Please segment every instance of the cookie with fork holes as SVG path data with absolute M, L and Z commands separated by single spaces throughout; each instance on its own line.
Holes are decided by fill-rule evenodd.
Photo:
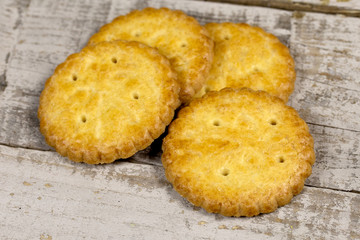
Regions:
M 53 147 L 61 154 L 76 162 L 85 162 L 90 164 L 109 163 L 122 158 L 127 158 L 148 146 L 165 131 L 166 126 L 171 122 L 175 110 L 180 104 L 178 95 L 180 88 L 176 79 L 176 74 L 171 68 L 169 61 L 155 49 L 137 42 L 114 41 L 112 42 L 104 42 L 86 47 L 78 53 L 70 55 L 65 62 L 59 65 L 52 76 L 46 81 L 45 86 L 41 94 L 38 115 L 40 122 L 40 129 L 48 144 Z
M 135 10 L 126 15 L 115 18 L 112 22 L 101 27 L 98 33 L 94 34 L 90 39 L 88 43 L 89 45 L 103 41 L 109 41 L 121 39 L 141 42 L 158 49 L 160 53 L 167 57 L 170 61 L 173 68 L 178 74 L 178 79 L 181 88 L 180 93 L 180 100 L 185 103 L 191 100 L 195 93 L 199 91 L 204 83 L 212 62 L 213 54 L 213 42 L 209 37 L 206 29 L 197 22 L 197 20 L 178 10 L 172 10 L 165 8 L 156 9 L 152 8 L 146 8 L 142 10 Z
M 212 91 L 201 98 L 196 99 L 179 111 L 178 116 L 169 126 L 169 134 L 164 138 L 162 161 L 167 179 L 173 184 L 174 189 L 196 206 L 200 206 L 209 212 L 221 214 L 227 216 L 253 216 L 263 213 L 269 213 L 290 202 L 293 196 L 300 193 L 303 188 L 305 179 L 311 174 L 312 165 L 315 160 L 313 139 L 309 132 L 308 127 L 293 108 L 286 106 L 282 100 L 263 91 L 255 91 L 247 88 L 237 89 L 226 88 L 218 92 Z

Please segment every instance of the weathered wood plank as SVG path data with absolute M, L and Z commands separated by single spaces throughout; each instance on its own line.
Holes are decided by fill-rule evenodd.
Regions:
M 290 0 L 292 1 L 284 0 L 278 0 L 276 1 L 285 2 L 290 2 L 296 7 L 297 5 L 306 4 L 316 5 L 320 7 L 324 7 L 326 11 L 327 8 L 325 7 L 330 6 L 337 7 L 341 9 L 356 10 L 360 10 L 360 2 L 356 0 Z M 272 1 L 268 0 L 266 1 L 270 2 Z
M 84 164 L 73 163 L 60 157 L 56 153 L 5 147 L 0 145 L 0 216 L 3 220 L 0 224 L 0 238 L 25 239 L 32 239 L 44 237 L 52 237 L 52 239 L 65 238 L 107 239 L 112 238 L 137 239 L 156 239 L 160 236 L 167 239 L 233 239 L 237 237 L 257 239 L 360 239 L 359 219 L 360 209 L 360 194 L 333 191 L 308 187 L 289 204 L 270 214 L 265 214 L 252 218 L 226 218 L 219 215 L 209 214 L 200 209 L 194 207 L 176 193 L 165 179 L 162 167 L 124 162 L 118 162 L 114 164 L 93 166 Z
M 307 183 L 313 186 L 350 190 L 359 190 L 360 181 L 356 172 L 359 171 L 358 151 L 350 150 L 358 147 L 360 124 L 357 120 L 360 116 L 359 83 L 360 70 L 358 64 L 360 57 L 360 24 L 358 19 L 345 17 L 310 13 L 300 14 L 275 9 L 189 1 L 154 0 L 150 1 L 99 1 L 91 0 L 79 2 L 68 0 L 60 2 L 33 0 L 27 11 L 23 16 L 17 36 L 18 41 L 14 47 L 13 54 L 6 68 L 8 85 L 0 96 L 0 144 L 44 150 L 51 150 L 39 132 L 36 113 L 38 105 L 38 97 L 45 81 L 49 77 L 56 66 L 65 59 L 67 55 L 80 49 L 86 42 L 88 38 L 100 26 L 120 14 L 124 14 L 133 9 L 149 6 L 158 7 L 164 6 L 175 9 L 180 9 L 195 17 L 202 23 L 213 21 L 224 21 L 245 22 L 262 27 L 279 37 L 284 43 L 289 45 L 295 58 L 298 75 L 295 91 L 290 102 L 307 122 L 315 126 L 310 128 L 316 140 L 317 152 L 317 162 L 314 168 L 314 173 Z M 161 166 L 159 148 L 159 144 L 155 144 L 153 148 L 140 152 L 128 161 L 144 162 Z M 341 151 L 339 155 L 334 149 Z M 327 138 L 338 139 L 333 141 Z M 322 153 L 328 150 L 328 154 Z M 323 127 L 317 125 L 328 125 Z
M 1 44 L 0 59 L 0 95 L 4 90 L 7 86 L 6 71 L 9 60 L 14 47 L 17 40 L 18 28 L 21 22 L 23 13 L 27 7 L 30 0 L 20 1 L 5 0 L 0 2 L 0 40 Z
M 340 14 L 356 17 L 360 17 L 360 2 L 355 0 L 289 0 L 228 0 L 204 0 L 206 1 L 226 3 L 241 4 L 246 5 L 257 6 L 261 6 L 282 9 L 296 11 L 319 12 L 323 13 Z
M 309 127 L 315 142 L 316 161 L 313 167 L 312 175 L 306 180 L 306 185 L 319 187 L 323 187 L 335 189 L 340 189 L 350 191 L 360 191 L 360 132 L 354 132 L 346 130 L 315 125 L 310 124 Z
M 291 52 L 295 59 L 297 71 L 297 81 L 295 86 L 295 90 L 290 100 L 290 105 L 298 109 L 303 118 L 308 122 L 352 130 L 360 132 L 360 69 L 359 65 L 360 59 L 360 21 L 356 18 L 329 15 L 324 18 L 323 14 L 307 13 L 299 17 L 292 18 L 292 30 L 290 44 Z

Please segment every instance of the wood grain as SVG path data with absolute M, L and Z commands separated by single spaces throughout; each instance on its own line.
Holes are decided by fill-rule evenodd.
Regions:
M 11 52 L 12 52 L 15 45 L 18 32 L 18 28 L 21 23 L 24 11 L 27 7 L 29 3 L 29 0 L 23 1 L 17 1 L 5 0 L 0 2 L 0 40 L 1 44 L 0 59 L 0 94 L 4 91 L 8 84 L 7 75 L 6 76 L 7 66 L 11 56 Z
M 234 239 L 235 237 L 263 239 L 355 239 L 360 237 L 359 221 L 360 207 L 360 195 L 356 194 L 308 187 L 289 204 L 271 213 L 252 218 L 226 218 L 219 215 L 206 213 L 201 209 L 194 207 L 175 192 L 165 178 L 163 168 L 157 166 L 119 162 L 115 164 L 95 166 L 70 162 L 51 152 L 21 149 L 0 146 L 0 203 L 1 209 L 0 238 L 31 239 L 49 237 L 53 239 L 64 238 L 106 239 L 113 238 L 136 239 L 158 239 L 159 237 L 169 239 Z
M 360 57 L 360 21 L 356 18 L 328 15 L 324 19 L 322 14 L 307 13 L 300 17 L 293 17 L 291 40 L 291 52 L 295 59 L 297 71 L 297 80 L 290 104 L 297 109 L 307 122 L 357 131 L 360 131 L 360 95 L 360 69 L 359 65 Z
M 306 180 L 306 185 L 350 191 L 359 192 L 360 188 L 360 160 L 359 162 L 360 154 L 360 133 L 347 130 L 325 127 L 325 126 L 309 124 L 310 130 L 314 139 L 315 145 L 316 161 L 313 167 L 313 174 Z
M 320 12 L 329 14 L 341 14 L 356 17 L 360 17 L 360 2 L 355 0 L 204 0 L 206 1 L 226 3 L 239 4 L 255 6 L 261 6 L 294 11 Z

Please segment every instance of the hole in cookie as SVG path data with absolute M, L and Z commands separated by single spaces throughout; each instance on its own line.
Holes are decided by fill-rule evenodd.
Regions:
M 134 97 L 132 98 L 136 100 L 139 99 L 139 95 L 137 93 L 133 93 L 132 97 Z
M 210 87 L 205 87 L 205 93 L 207 93 L 211 90 Z
M 222 175 L 224 176 L 228 176 L 230 172 L 229 169 L 223 169 L 221 172 Z
M 224 39 L 225 40 L 229 40 L 231 38 L 229 36 L 225 36 Z
M 114 57 L 110 60 L 115 64 L 117 63 L 117 59 Z
M 285 161 L 286 160 L 282 157 L 279 158 L 279 163 L 284 163 Z
M 86 116 L 82 116 L 81 119 L 82 122 L 85 123 L 87 121 Z
M 140 37 L 141 34 L 139 33 L 135 33 L 135 37 Z
M 185 43 L 181 44 L 181 48 L 182 46 L 183 48 L 187 46 L 187 45 L 188 44 Z
M 219 120 L 215 120 L 213 123 L 214 126 L 220 126 L 220 121 Z
M 274 125 L 278 125 L 277 124 L 276 120 L 272 120 L 271 119 L 270 124 L 276 126 Z
M 72 80 L 75 81 L 77 81 L 78 78 L 76 74 L 73 74 L 72 76 Z

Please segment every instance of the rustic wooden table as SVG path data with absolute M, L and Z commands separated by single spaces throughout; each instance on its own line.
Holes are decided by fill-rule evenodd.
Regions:
M 236 4 L 197 1 L 145 0 L 130 1 L 124 0 L 64 0 L 60 1 L 32 0 L 0 0 L 0 220 L 0 239 L 222 239 L 296 239 L 360 239 L 360 17 L 360 1 L 352 0 L 276 0 L 227 0 Z M 147 6 L 180 9 L 195 17 L 202 23 L 217 21 L 245 22 L 259 26 L 279 37 L 290 49 L 296 63 L 297 77 L 295 90 L 288 104 L 294 107 L 307 122 L 315 140 L 316 160 L 311 177 L 307 181 L 303 192 L 294 198 L 291 203 L 271 213 L 251 218 L 229 218 L 207 213 L 201 209 L 194 207 L 176 193 L 165 179 L 157 144 L 129 159 L 106 165 L 94 166 L 74 163 L 54 152 L 45 142 L 39 131 L 37 115 L 39 96 L 45 81 L 52 73 L 57 64 L 61 63 L 69 54 L 79 51 L 98 28 L 115 17 Z

